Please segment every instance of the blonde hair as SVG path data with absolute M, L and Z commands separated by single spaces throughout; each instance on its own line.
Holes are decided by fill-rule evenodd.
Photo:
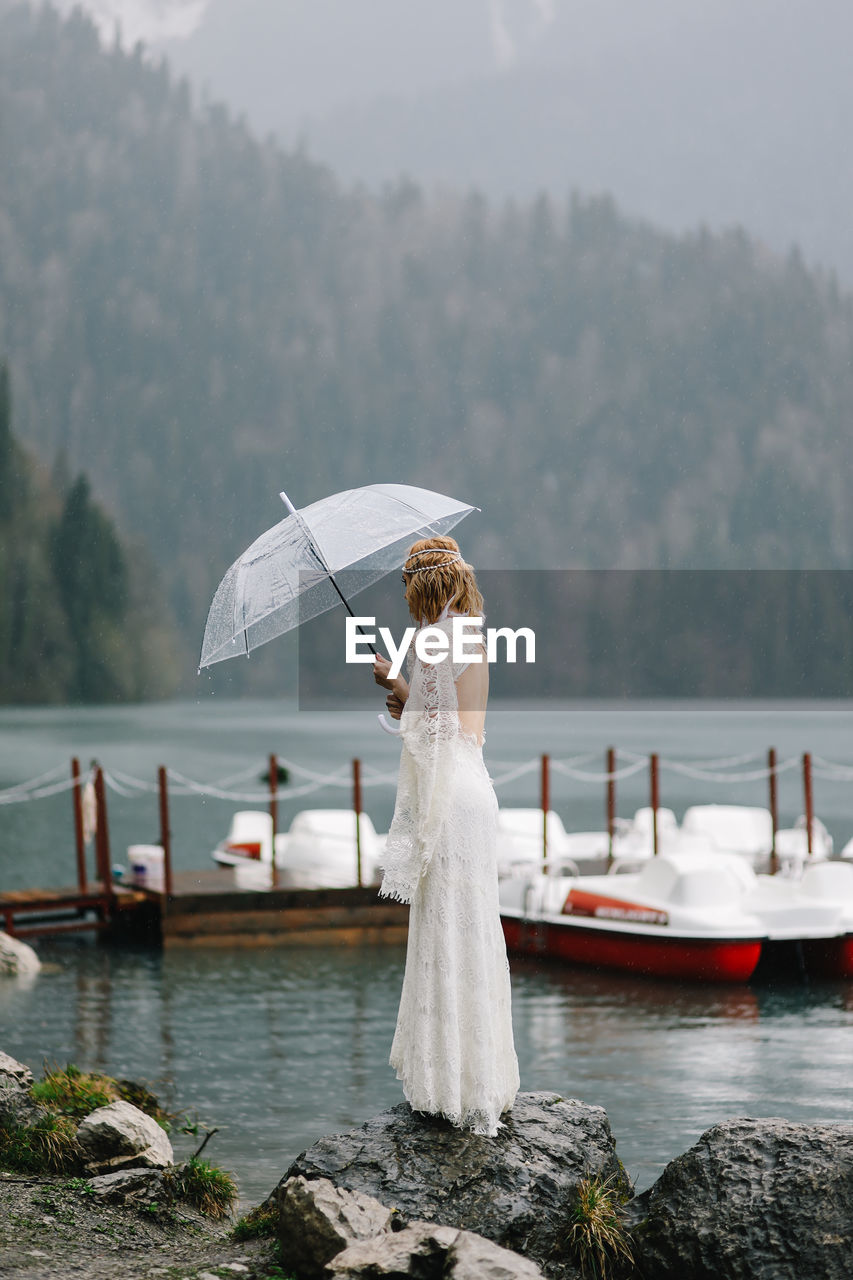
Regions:
M 464 561 L 455 540 L 449 537 L 435 537 L 418 541 L 410 548 L 403 570 L 410 613 L 414 620 L 433 624 L 439 619 L 445 607 L 456 612 L 483 616 L 483 599 L 478 587 L 473 567 Z

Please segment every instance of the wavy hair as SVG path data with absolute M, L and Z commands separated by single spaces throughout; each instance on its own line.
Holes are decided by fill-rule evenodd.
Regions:
M 418 541 L 410 548 L 403 570 L 407 601 L 412 618 L 417 622 L 425 620 L 428 625 L 437 622 L 445 607 L 461 614 L 467 613 L 474 616 L 483 616 L 483 599 L 478 587 L 473 567 L 464 561 L 455 540 L 449 537 L 435 537 Z M 447 553 L 455 553 L 455 558 Z

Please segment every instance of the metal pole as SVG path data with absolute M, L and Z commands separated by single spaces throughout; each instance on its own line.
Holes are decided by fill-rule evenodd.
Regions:
M 83 822 L 80 767 L 78 757 L 73 757 L 71 763 L 71 768 L 73 783 L 73 803 L 76 855 L 78 886 L 81 892 L 85 892 L 87 888 L 87 881 Z
M 807 839 L 807 854 L 810 859 L 813 853 L 812 843 L 813 809 L 813 799 L 811 765 L 811 753 L 804 753 L 802 759 Z
M 275 840 L 277 829 L 278 810 L 277 805 L 278 773 L 278 762 L 276 754 L 270 754 L 269 759 L 269 782 L 270 796 L 269 809 L 272 825 L 272 851 L 271 888 L 278 888 L 278 876 L 275 858 Z
M 606 816 L 608 840 L 608 848 L 607 863 L 609 871 L 613 861 L 613 844 L 616 808 L 615 781 L 615 748 L 609 747 L 606 754 L 606 771 L 607 775 L 606 796 Z
M 768 754 L 769 804 L 770 808 L 772 831 L 772 837 L 770 863 L 770 875 L 776 875 L 779 869 L 779 863 L 776 845 L 776 838 L 778 827 L 778 807 L 776 766 L 777 760 L 775 748 L 769 748 Z
M 357 871 L 357 885 L 362 888 L 362 871 L 361 838 L 360 818 L 362 806 L 361 787 L 360 760 L 355 757 L 352 762 L 353 788 L 353 805 L 355 816 Z
M 172 896 L 173 888 L 171 852 L 171 838 L 167 778 L 167 769 L 163 766 L 159 766 L 158 771 L 160 826 L 160 838 L 164 856 L 164 893 L 168 896 Z
M 548 815 L 550 808 L 550 761 L 548 753 L 541 756 L 541 803 L 543 818 L 542 832 L 543 850 L 543 870 L 547 875 L 548 867 Z
M 652 817 L 653 855 L 657 857 L 658 851 L 657 813 L 659 806 L 659 790 L 658 757 L 657 753 L 651 753 L 650 758 L 650 782 Z
M 113 894 L 112 883 L 110 847 L 107 820 L 107 809 L 104 777 L 102 767 L 97 765 L 95 775 L 95 786 L 97 813 L 97 853 L 98 871 L 104 894 L 108 899 Z

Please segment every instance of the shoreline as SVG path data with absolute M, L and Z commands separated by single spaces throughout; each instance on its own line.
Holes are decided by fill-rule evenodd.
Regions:
M 247 1280 L 264 1280 L 275 1271 L 275 1242 L 269 1238 L 237 1241 L 232 1238 L 233 1221 L 216 1223 L 189 1208 L 150 1210 L 104 1203 L 78 1185 L 86 1180 L 58 1175 L 25 1176 L 0 1170 L 0 1198 L 7 1239 L 0 1238 L 0 1274 L 19 1280 L 55 1280 L 55 1276 L 97 1280 L 204 1280 L 204 1274 L 242 1276 Z

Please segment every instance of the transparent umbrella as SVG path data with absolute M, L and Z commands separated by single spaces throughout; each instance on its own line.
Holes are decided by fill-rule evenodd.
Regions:
M 210 608 L 203 640 L 200 669 L 237 655 L 246 655 L 265 643 L 342 602 L 349 610 L 348 599 L 403 564 L 409 547 L 417 538 L 444 535 L 476 507 L 428 490 L 405 485 L 377 484 L 337 493 L 296 511 L 285 493 L 280 494 L 291 514 L 259 537 L 228 570 L 216 592 Z

